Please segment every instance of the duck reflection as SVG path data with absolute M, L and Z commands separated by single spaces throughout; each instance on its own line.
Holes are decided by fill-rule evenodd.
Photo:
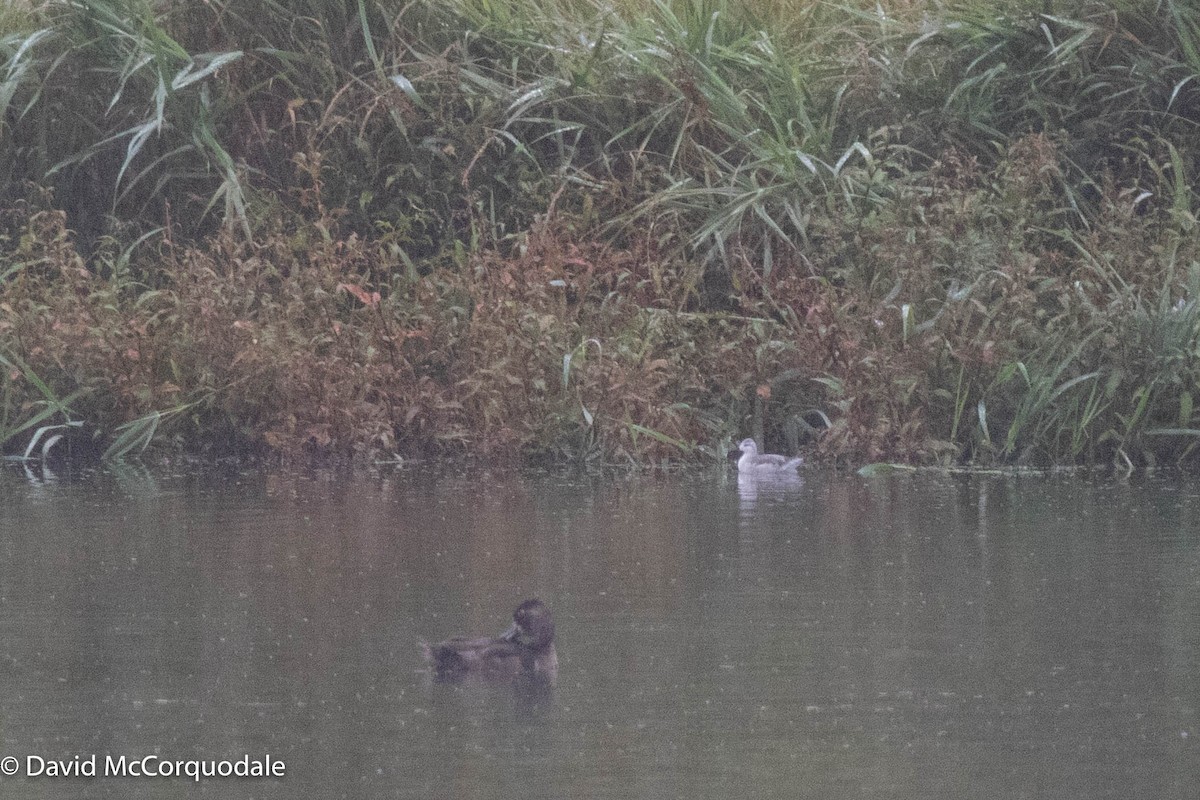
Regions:
M 763 506 L 792 500 L 798 496 L 804 485 L 803 479 L 794 471 L 787 471 L 739 473 L 737 480 L 740 510 L 743 516 L 748 516 Z

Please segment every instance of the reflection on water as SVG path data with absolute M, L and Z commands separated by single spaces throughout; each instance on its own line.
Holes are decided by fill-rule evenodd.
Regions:
M 288 764 L 283 781 L 189 784 L 181 781 L 1 779 L 3 797 L 169 797 L 197 791 L 218 797 L 544 797 L 1191 798 L 1200 776 L 1200 485 L 1191 481 L 1095 482 L 1053 478 L 863 478 L 809 472 L 781 480 L 729 475 L 602 477 L 424 474 L 178 476 L 145 472 L 29 478 L 16 468 L 0 471 L 0 755 L 159 754 L 172 758 L 222 758 L 269 753 Z M 513 606 L 530 595 L 548 601 L 558 624 L 558 685 L 437 684 L 424 672 L 416 641 L 506 628 Z
M 738 473 L 737 478 L 737 489 L 739 501 L 740 516 L 749 526 L 754 526 L 762 513 L 771 505 L 781 505 L 790 509 L 782 513 L 795 514 L 796 508 L 792 501 L 799 496 L 804 485 L 803 479 L 794 471 L 757 475 L 752 473 Z

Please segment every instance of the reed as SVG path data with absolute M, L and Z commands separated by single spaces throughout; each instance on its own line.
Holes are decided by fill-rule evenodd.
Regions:
M 45 0 L 0 10 L 0 336 L 9 445 L 45 421 L 49 401 L 102 430 L 110 457 L 131 456 L 153 440 L 191 447 L 327 453 L 460 452 L 639 463 L 714 458 L 743 431 L 835 461 L 1173 463 L 1194 460 L 1197 438 L 1197 182 L 1200 160 L 1200 13 L 1180 2 L 917 2 L 477 0 L 442 2 L 223 0 L 201 4 L 134 0 Z

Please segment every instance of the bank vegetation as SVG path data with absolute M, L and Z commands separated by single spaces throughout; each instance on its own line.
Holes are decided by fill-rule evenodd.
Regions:
M 1200 174 L 1200 12 L 1189 2 L 684 0 L 207 0 L 56 0 L 6 5 L 0 16 L 0 435 L 5 451 L 22 453 L 37 428 L 60 424 L 72 447 L 120 459 L 150 446 L 212 454 L 443 455 L 630 463 L 715 460 L 745 434 L 832 463 L 1156 465 L 1194 462 L 1200 427 L 1200 260 L 1196 188 Z

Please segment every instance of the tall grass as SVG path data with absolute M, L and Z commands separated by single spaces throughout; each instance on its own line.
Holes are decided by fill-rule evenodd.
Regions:
M 275 448 L 465 449 L 624 459 L 700 456 L 747 429 L 777 442 L 807 442 L 832 459 L 1156 462 L 1192 458 L 1196 439 L 1196 196 L 1200 142 L 1200 11 L 1175 0 L 1084 2 L 847 2 L 688 0 L 450 0 L 446 2 L 219 0 L 202 4 L 119 0 L 49 0 L 0 13 L 0 198 L 33 205 L 7 221 L 0 244 L 0 288 L 13 311 L 0 328 L 1 351 L 27 362 L 54 396 L 83 395 L 126 454 L 169 429 L 199 440 L 205 427 Z M 105 343 L 64 352 L 65 329 Z M 12 379 L 27 415 L 39 393 L 28 381 Z M 61 208 L 67 230 L 28 220 Z M 705 376 L 703 360 L 734 359 Z M 103 370 L 125 378 L 101 390 Z M 306 378 L 283 390 L 287 373 Z

